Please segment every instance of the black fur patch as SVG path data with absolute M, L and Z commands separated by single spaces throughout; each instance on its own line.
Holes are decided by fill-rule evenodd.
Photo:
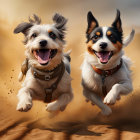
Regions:
M 118 40 L 120 43 L 122 43 L 123 37 L 122 32 L 119 32 L 116 28 L 112 27 L 109 27 L 106 33 L 106 35 L 111 42 L 115 44 Z M 111 31 L 111 35 L 107 35 L 108 30 L 109 31 Z
M 113 23 L 112 22 L 112 27 L 116 28 L 119 32 L 122 32 L 122 24 L 120 16 L 120 12 L 117 8 L 117 12 L 116 17 Z
M 98 27 L 99 25 L 97 21 L 94 16 L 93 16 L 91 12 L 89 12 L 88 15 L 88 28 L 86 33 L 87 41 L 88 43 L 91 40 L 93 40 L 93 43 L 95 43 L 103 36 L 102 27 Z M 108 38 L 112 43 L 116 43 L 118 40 L 121 44 L 122 43 L 123 37 L 122 22 L 121 24 L 120 12 L 121 11 L 117 10 L 116 18 L 115 19 L 113 23 L 112 22 L 112 27 L 108 27 L 108 28 L 107 32 L 110 31 L 111 31 L 112 34 L 111 35 L 107 35 L 107 33 L 106 34 L 106 35 Z M 94 22 L 95 24 L 94 28 L 91 28 L 91 23 Z M 100 35 L 98 36 L 97 37 L 96 32 L 100 32 Z M 91 32 L 90 33 L 88 32 L 90 28 Z
M 94 42 L 92 43 L 96 43 L 99 39 L 103 37 L 103 34 L 102 27 L 98 27 L 94 29 L 88 37 L 88 40 L 92 40 Z M 101 35 L 96 35 L 97 32 L 101 33 L 99 34 Z

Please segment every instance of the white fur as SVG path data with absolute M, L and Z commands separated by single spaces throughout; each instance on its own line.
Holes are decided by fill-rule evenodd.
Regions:
M 111 108 L 110 108 L 105 104 L 114 104 L 118 98 L 119 99 L 120 99 L 120 95 L 126 95 L 130 93 L 133 89 L 131 77 L 131 73 L 130 68 L 129 69 L 131 63 L 130 59 L 123 55 L 124 53 L 122 49 L 120 52 L 112 56 L 112 57 L 107 64 L 101 64 L 96 56 L 86 52 L 85 55 L 84 61 L 81 68 L 82 70 L 82 78 L 84 82 L 84 83 L 88 88 L 88 89 L 83 86 L 83 93 L 86 98 L 95 104 L 102 110 L 102 114 L 106 115 L 110 115 L 112 113 Z M 94 71 L 92 67 L 93 64 L 96 68 L 104 69 L 103 70 L 111 69 L 117 66 L 120 62 L 121 57 L 123 59 L 123 63 L 121 68 L 114 74 L 105 78 L 105 83 L 107 90 L 107 94 L 103 101 L 102 100 L 101 96 L 102 94 L 102 83 L 101 76 Z M 94 47 L 94 50 L 99 51 L 99 43 L 103 41 L 103 42 L 107 42 L 108 44 L 107 50 L 110 51 L 110 50 L 115 51 L 116 48 L 112 45 L 112 44 L 107 38 L 105 34 L 106 34 L 107 27 L 103 27 L 103 38 L 98 41 L 100 42 L 96 42 L 92 47 Z M 128 42 L 124 45 L 128 45 L 131 41 L 133 37 L 134 33 L 132 36 L 132 34 L 126 39 L 128 40 L 124 42 Z

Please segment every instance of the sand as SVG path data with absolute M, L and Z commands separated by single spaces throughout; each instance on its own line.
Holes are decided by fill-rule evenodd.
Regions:
M 68 28 L 70 33 L 67 36 L 68 43 L 67 47 L 65 51 L 72 49 L 71 55 L 72 59 L 71 66 L 72 64 L 72 71 L 71 75 L 73 79 L 72 84 L 73 89 L 74 93 L 74 100 L 69 104 L 64 112 L 60 113 L 55 117 L 51 119 L 48 117 L 48 113 L 45 109 L 46 104 L 42 102 L 38 101 L 34 101 L 32 109 L 28 112 L 25 113 L 16 111 L 17 100 L 16 96 L 18 91 L 20 88 L 20 84 L 17 79 L 21 64 L 24 59 L 24 48 L 22 43 L 23 37 L 22 35 L 14 35 L 12 32 L 14 28 L 18 22 L 13 23 L 11 24 L 8 20 L 0 19 L 1 26 L 0 27 L 0 49 L 1 47 L 0 56 L 0 139 L 5 140 L 33 140 L 31 139 L 40 140 L 90 140 L 94 139 L 99 140 L 140 140 L 140 72 L 139 74 L 140 65 L 139 58 L 140 50 L 139 46 L 140 42 L 140 34 L 136 33 L 136 35 L 132 43 L 125 49 L 125 53 L 132 59 L 134 63 L 132 67 L 133 73 L 133 79 L 134 91 L 128 96 L 124 97 L 114 105 L 110 107 L 114 110 L 112 115 L 108 117 L 103 116 L 99 113 L 100 111 L 97 106 L 92 106 L 91 103 L 86 103 L 84 98 L 82 94 L 81 79 L 80 65 L 82 64 L 83 54 L 86 48 L 85 42 L 86 40 L 84 35 L 86 22 L 80 25 L 82 30 L 76 30 L 79 25 L 75 26 L 75 32 L 72 30 L 72 25 Z M 128 33 L 132 30 L 130 28 L 124 30 Z

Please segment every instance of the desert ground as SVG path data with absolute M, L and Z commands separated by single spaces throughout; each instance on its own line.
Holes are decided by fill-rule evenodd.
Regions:
M 134 89 L 132 93 L 127 96 L 121 98 L 116 104 L 111 106 L 113 113 L 107 117 L 103 116 L 99 113 L 100 111 L 97 106 L 93 105 L 89 102 L 85 102 L 85 99 L 82 94 L 81 79 L 81 72 L 80 67 L 84 57 L 84 53 L 86 49 L 86 43 L 85 32 L 87 24 L 86 21 L 86 15 L 89 7 L 83 10 L 82 8 L 81 13 L 68 12 L 71 8 L 65 7 L 62 11 L 60 5 L 54 6 L 51 10 L 46 10 L 46 7 L 49 9 L 49 6 L 44 7 L 45 2 L 42 4 L 43 10 L 41 8 L 37 10 L 38 4 L 37 2 L 32 5 L 33 1 L 26 3 L 14 0 L 15 4 L 8 0 L 7 8 L 7 12 L 4 12 L 4 7 L 5 5 L 4 0 L 0 8 L 1 15 L 0 18 L 0 140 L 71 140 L 94 140 L 92 139 L 101 140 L 140 140 L 140 75 L 139 71 L 140 67 L 140 31 L 139 26 L 130 26 L 133 24 L 128 25 L 130 20 L 125 18 L 125 13 L 123 16 L 123 21 L 124 37 L 131 32 L 132 27 L 136 30 L 136 34 L 131 44 L 124 49 L 126 55 L 132 59 L 133 63 L 131 68 L 133 72 L 133 77 L 132 75 Z M 49 114 L 45 109 L 46 104 L 44 102 L 36 101 L 33 102 L 33 106 L 31 110 L 27 112 L 20 112 L 16 111 L 17 100 L 16 96 L 21 84 L 17 79 L 21 64 L 25 58 L 24 54 L 23 35 L 14 35 L 13 31 L 17 24 L 24 20 L 27 21 L 28 16 L 35 12 L 42 17 L 43 23 L 52 23 L 51 18 L 55 10 L 63 14 L 69 18 L 67 33 L 66 37 L 67 43 L 65 50 L 65 52 L 70 49 L 72 50 L 71 57 L 72 58 L 71 65 L 72 73 L 71 73 L 74 96 L 73 100 L 67 107 L 65 111 L 60 113 L 53 118 L 49 118 Z M 99 10 L 94 10 L 97 12 L 97 16 L 102 25 L 110 25 L 115 17 L 115 10 L 107 19 L 98 14 Z M 69 2 L 68 5 L 74 6 L 80 9 L 80 5 L 74 5 Z M 46 4 L 53 6 L 54 3 L 49 2 Z M 31 7 L 33 7 L 33 10 L 25 10 Z M 12 12 L 11 5 L 15 11 Z M 25 9 L 24 13 L 20 9 Z M 63 5 L 67 5 L 66 1 Z M 83 0 L 81 5 L 84 5 Z

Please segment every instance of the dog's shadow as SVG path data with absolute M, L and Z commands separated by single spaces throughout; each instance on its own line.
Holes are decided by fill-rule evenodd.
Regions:
M 58 122 L 54 124 L 50 127 L 45 126 L 40 124 L 39 121 L 41 120 L 37 120 L 27 124 L 26 127 L 27 129 L 22 132 L 19 136 L 14 139 L 15 140 L 23 139 L 24 137 L 30 133 L 33 129 L 46 130 L 52 132 L 57 132 L 55 133 L 59 132 L 63 133 L 63 139 L 66 140 L 70 140 L 71 135 L 76 134 L 76 135 L 89 136 L 101 136 L 103 133 L 94 132 L 89 130 L 88 129 L 89 124 L 88 124 L 81 122 Z
M 99 133 L 91 131 L 88 129 L 89 124 L 81 122 L 58 122 L 57 125 L 56 123 L 54 128 L 44 128 L 45 130 L 49 130 L 55 132 L 62 132 L 66 133 L 70 135 L 74 134 L 78 135 L 82 135 L 89 136 L 87 135 L 92 136 L 100 136 L 104 133 Z
M 112 123 L 114 122 L 107 123 L 101 122 L 98 120 L 92 119 L 84 122 L 65 122 L 61 121 L 54 124 L 50 127 L 51 126 L 46 126 L 39 124 L 40 120 L 38 120 L 31 122 L 26 125 L 26 130 L 25 130 L 17 137 L 13 140 L 17 140 L 25 138 L 28 134 L 30 134 L 32 130 L 36 129 L 43 130 L 47 130 L 48 132 L 55 133 L 63 133 L 63 140 L 70 140 L 72 136 L 72 135 L 83 136 L 95 136 L 99 137 L 106 133 L 102 132 L 94 132 L 93 130 L 89 130 L 90 125 L 91 126 L 94 127 L 96 124 L 96 126 L 101 125 L 105 128 L 109 129 L 113 129 L 117 130 L 116 135 L 119 135 L 116 137 L 120 137 L 122 132 L 125 131 L 137 133 L 140 133 L 140 121 L 133 120 L 135 121 L 123 119 L 118 122 Z M 47 132 L 45 131 L 46 134 L 47 136 Z M 102 131 L 101 129 L 100 131 Z
M 37 129 L 41 130 L 41 131 L 47 130 L 48 132 L 55 133 L 59 133 L 59 132 L 63 133 L 63 140 L 70 140 L 72 135 L 85 136 L 95 136 L 99 137 L 103 135 L 105 133 L 101 131 L 95 132 L 93 130 L 89 130 L 90 125 L 91 126 L 94 127 L 96 124 L 96 126 L 101 125 L 105 128 L 105 127 L 108 129 L 116 129 L 118 137 L 120 137 L 122 131 L 127 131 L 136 133 L 140 133 L 140 121 L 133 120 L 128 120 L 124 119 L 117 121 L 119 122 L 112 123 L 114 122 L 105 123 L 100 121 L 96 118 L 86 121 L 82 122 L 79 121 L 78 123 L 77 121 L 73 122 L 69 122 L 63 121 L 55 123 L 51 126 L 43 125 L 41 125 L 40 120 L 38 120 L 27 123 L 29 121 L 24 119 L 23 120 L 19 120 L 10 125 L 6 128 L 4 129 L 0 132 L 0 136 L 7 134 L 7 132 L 22 124 L 26 122 L 27 124 L 25 125 L 26 129 L 21 132 L 20 133 L 14 140 L 20 140 L 25 138 L 26 136 L 31 134 L 32 132 L 32 130 Z M 45 131 L 44 134 L 44 135 L 46 134 L 47 136 L 47 132 Z

